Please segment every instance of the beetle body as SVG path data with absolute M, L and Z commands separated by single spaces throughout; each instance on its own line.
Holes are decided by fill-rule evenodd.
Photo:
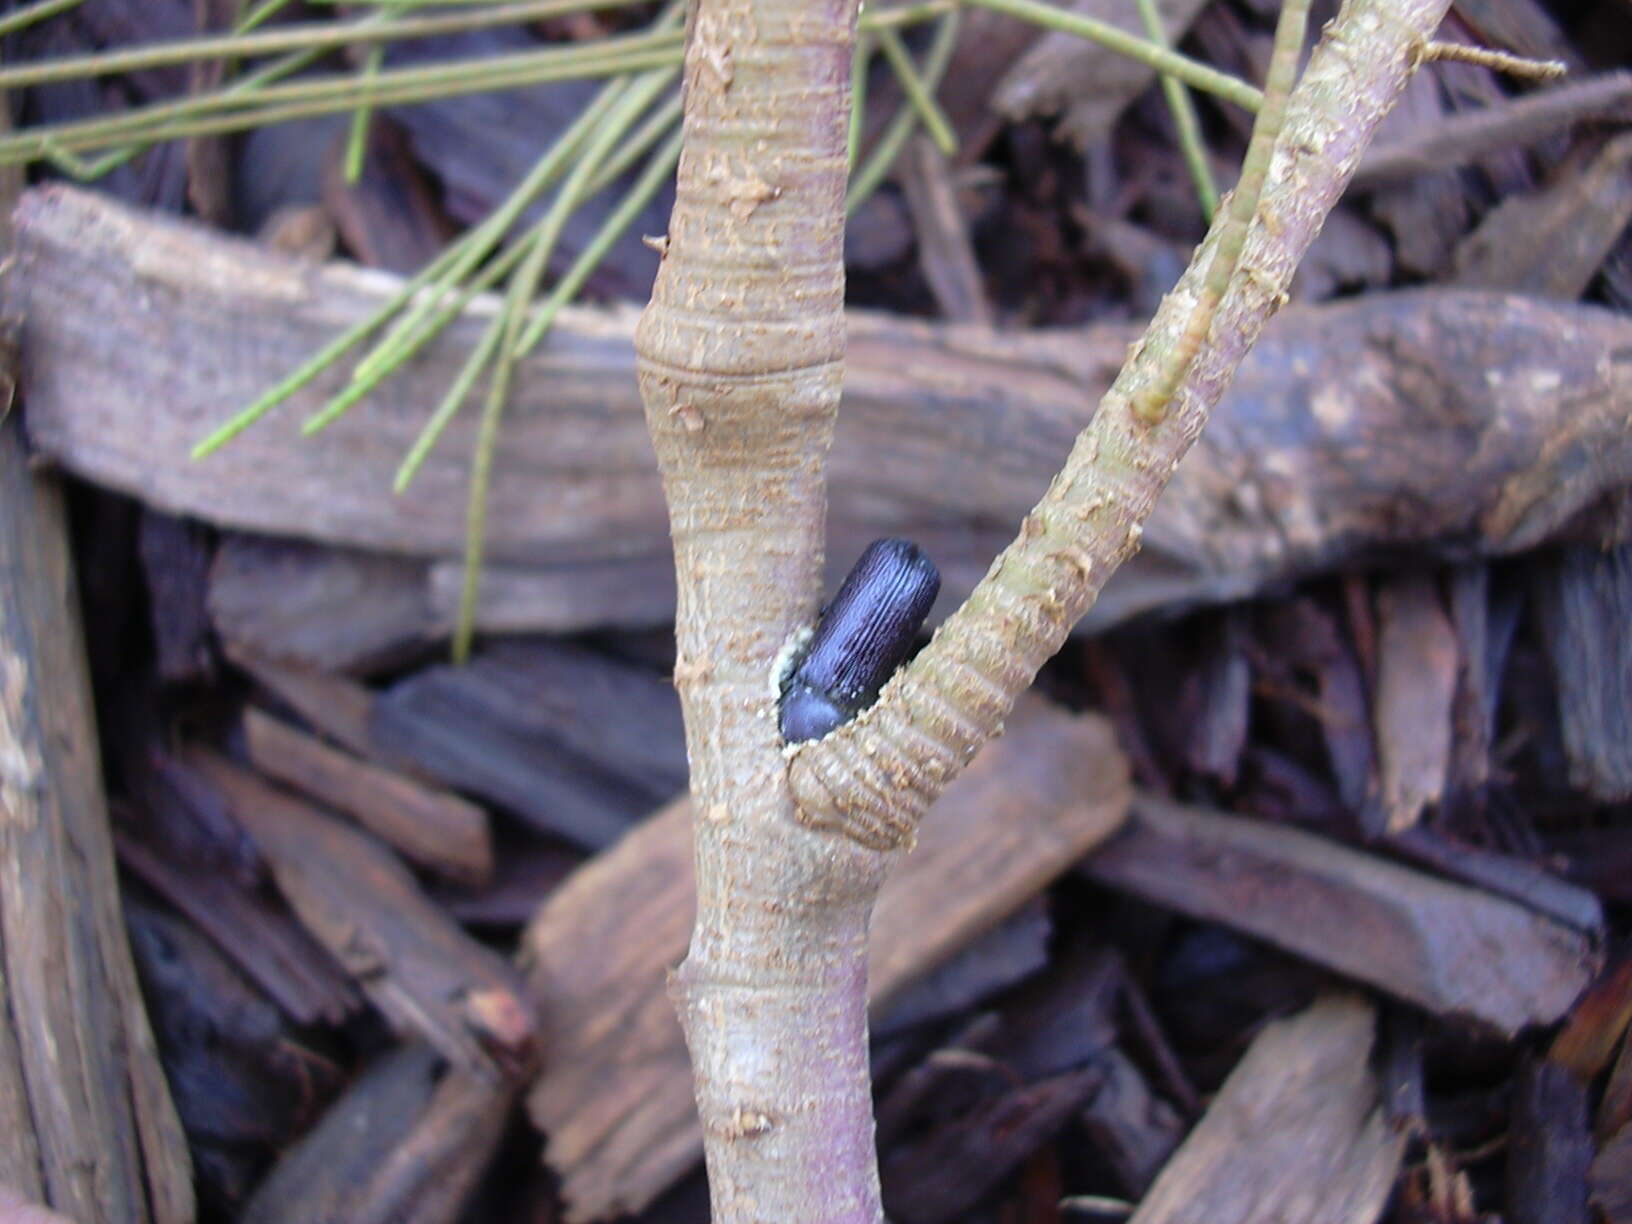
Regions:
M 823 613 L 810 641 L 782 686 L 779 721 L 785 742 L 795 743 L 822 737 L 875 702 L 884 684 L 905 659 L 939 591 L 940 579 L 935 566 L 917 545 L 904 539 L 888 538 L 873 542 L 862 554 Z

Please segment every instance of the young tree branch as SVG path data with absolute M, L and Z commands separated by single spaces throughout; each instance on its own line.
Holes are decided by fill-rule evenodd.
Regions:
M 867 1057 L 865 1002 L 867 920 L 887 860 L 794 823 L 771 682 L 777 653 L 817 599 L 825 515 L 824 469 L 841 388 L 844 347 L 842 241 L 855 0 L 699 0 L 690 17 L 684 75 L 685 121 L 676 199 L 653 296 L 636 332 L 639 381 L 668 502 L 678 581 L 676 684 L 685 710 L 695 822 L 699 909 L 690 949 L 672 984 L 694 1064 L 714 1211 L 718 1221 L 860 1221 L 880 1218 Z
M 1444 10 L 1448 0 L 1348 0 L 1293 99 L 1233 279 L 1207 279 L 1212 259 L 1234 268 L 1229 231 L 1217 226 L 1117 379 L 1050 490 L 970 599 L 867 713 L 822 739 L 785 750 L 777 722 L 777 660 L 816 604 L 825 510 L 824 467 L 839 398 L 844 350 L 841 245 L 855 0 L 698 0 L 687 35 L 684 144 L 666 254 L 636 337 L 641 394 L 668 501 L 678 583 L 676 682 L 685 712 L 695 818 L 698 914 L 688 954 L 671 983 L 692 1057 L 716 1221 L 873 1221 L 881 1219 L 869 1093 L 865 1014 L 866 934 L 871 906 L 894 855 L 909 844 L 924 809 L 997 726 L 1113 570 L 1137 547 L 1141 524 L 1267 318 Z
M 1232 224 L 1226 207 L 1081 435 L 1056 480 L 968 600 L 939 630 L 931 644 L 887 685 L 876 705 L 823 739 L 790 749 L 790 776 L 799 819 L 809 827 L 834 830 L 862 845 L 885 849 L 909 844 L 921 814 L 986 739 L 997 732 L 1012 703 L 1094 600 L 1105 581 L 1138 547 L 1143 523 L 1261 329 L 1283 301 L 1295 268 L 1346 185 L 1375 129 L 1408 79 L 1447 6 L 1444 0 L 1350 0 L 1329 26 L 1290 102 L 1252 229 L 1204 344 L 1182 377 L 1161 420 L 1137 409 L 1152 387 L 1160 387 L 1174 348 L 1182 348 L 1221 238 Z

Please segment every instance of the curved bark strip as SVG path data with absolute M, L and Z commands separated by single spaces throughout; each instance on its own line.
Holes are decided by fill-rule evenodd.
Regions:
M 674 209 L 652 298 L 636 329 L 637 372 L 670 515 L 678 589 L 676 682 L 686 717 L 699 903 L 690 949 L 670 983 L 692 1058 L 715 1221 L 856 1222 L 880 1219 L 866 1036 L 867 918 L 888 861 L 801 831 L 793 821 L 776 717 L 772 665 L 786 638 L 812 613 L 820 571 L 825 513 L 824 468 L 839 400 L 844 350 L 842 233 L 855 0 L 700 0 L 690 14 L 685 71 L 685 137 Z
M 1602 308 L 1496 293 L 1433 289 L 1289 308 L 1271 322 L 1145 524 L 1142 551 L 1113 576 L 1077 628 L 1099 631 L 1144 611 L 1247 598 L 1277 584 L 1384 553 L 1449 559 L 1514 552 L 1555 536 L 1575 513 L 1632 478 L 1632 321 Z M 470 422 L 454 421 L 446 444 L 405 497 L 391 494 L 392 471 L 485 324 L 491 301 L 478 303 L 326 445 L 299 436 L 297 423 L 320 403 L 315 391 L 203 464 L 186 454 L 207 428 L 377 305 L 394 280 L 339 263 L 308 269 L 245 243 L 65 187 L 34 190 L 22 205 L 18 262 L 0 282 L 5 309 L 22 317 L 27 426 L 36 449 L 79 476 L 215 523 L 429 559 L 427 637 L 441 633 L 458 600 Z M 1013 333 L 850 312 L 843 403 L 829 466 L 828 591 L 870 539 L 892 534 L 916 538 L 944 573 L 943 607 L 961 603 L 1042 492 L 1137 334 L 1124 323 Z M 665 624 L 675 603 L 665 510 L 633 378 L 632 312 L 571 309 L 523 366 L 494 474 L 491 558 L 479 610 L 483 630 L 504 633 Z
M 1183 335 L 1218 240 L 1219 221 L 1077 441 L 1064 467 L 966 603 L 943 624 L 928 647 L 892 680 L 875 706 L 831 735 L 790 750 L 790 775 L 800 818 L 808 827 L 836 831 L 858 844 L 882 849 L 908 845 L 927 806 L 996 730 L 1014 701 L 1092 603 L 1106 580 L 1140 545 L 1143 523 L 1264 325 L 1279 306 L 1299 260 L 1341 194 L 1374 130 L 1413 71 L 1414 51 L 1434 31 L 1447 6 L 1442 0 L 1349 0 L 1327 31 L 1295 93 L 1239 269 L 1202 352 L 1191 367 L 1165 420 L 1147 428 L 1133 409 L 1158 376 L 1163 354 Z

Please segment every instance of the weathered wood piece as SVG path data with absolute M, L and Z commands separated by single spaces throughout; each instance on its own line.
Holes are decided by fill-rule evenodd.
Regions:
M 1443 1016 L 1479 1021 L 1509 1035 L 1529 1025 L 1550 1023 L 1563 1015 L 1595 974 L 1600 958 L 1595 939 L 1509 901 L 1431 877 L 1288 827 L 1230 817 L 1141 796 L 1125 829 L 1084 861 L 1090 877 L 1182 913 L 1235 928 L 1345 975 L 1359 979 Z
M 321 734 L 359 756 L 379 761 L 382 755 L 375 744 L 370 730 L 375 697 L 364 685 L 346 678 L 296 666 L 282 665 L 248 652 L 229 649 L 229 656 L 234 664 L 243 669 L 260 685 Z
M 1247 743 L 1251 700 L 1251 665 L 1246 650 L 1245 618 L 1239 610 L 1226 610 L 1217 617 L 1216 624 L 1204 630 L 1208 635 L 1206 661 L 1197 678 L 1199 714 L 1192 734 L 1186 738 L 1187 763 L 1196 772 L 1212 776 L 1226 786 L 1234 786 L 1241 757 Z
M 969 1209 L 1076 1114 L 1101 1123 L 1095 1133 L 1107 1140 L 1107 1164 L 1160 1162 L 1177 1140 L 1178 1121 L 1168 1109 L 1169 1126 L 1152 1144 L 1150 1098 L 1136 1070 L 1113 1047 L 1118 1032 L 1114 1014 L 1125 976 L 1117 957 L 1102 947 L 1078 943 L 1044 973 L 1004 1000 L 1000 1013 L 985 1013 L 899 1078 L 877 1110 L 884 1196 L 891 1219 L 927 1222 L 968 1218 Z M 1120 1100 L 1125 1089 L 1141 1098 Z M 1156 1172 L 1152 1164 L 1139 1188 Z
M 209 644 L 209 620 L 204 606 L 210 553 L 204 531 L 197 525 L 149 510 L 142 513 L 139 530 L 139 547 L 149 598 L 149 618 L 157 656 L 159 679 L 174 683 L 208 679 L 213 659 Z
M 1516 1224 L 1586 1224 L 1588 1217 L 1588 1169 L 1595 1151 L 1588 1125 L 1587 1090 L 1566 1067 L 1544 1060 L 1526 1062 L 1515 1079 L 1507 1151 L 1507 1196 L 1504 1215 Z
M 226 539 L 217 554 L 209 578 L 209 610 L 217 630 L 232 650 L 322 671 L 363 672 L 398 661 L 445 630 L 430 606 L 423 566 L 411 560 L 350 549 L 325 548 L 300 542 L 234 534 Z
M 0 1184 L 0 1219 L 7 1224 L 74 1224 L 74 1222 L 59 1214 L 30 1201 L 10 1187 Z
M 1604 800 L 1620 800 L 1632 795 L 1632 632 L 1632 544 L 1608 549 L 1572 545 L 1561 550 L 1536 572 L 1536 590 L 1542 618 L 1543 638 L 1557 680 L 1562 732 L 1573 784 Z
M 1555 59 L 1565 62 L 1573 73 L 1581 67 L 1581 61 L 1574 45 L 1542 0 L 1458 0 L 1454 12 L 1486 46 L 1503 48 L 1518 54 L 1538 59 Z
M 1430 828 L 1419 825 L 1387 840 L 1388 849 L 1445 877 L 1471 885 L 1486 892 L 1508 898 L 1528 908 L 1589 935 L 1602 931 L 1604 924 L 1603 910 L 1598 898 L 1589 890 L 1571 884 L 1534 863 L 1482 847 L 1469 845 L 1444 836 Z
M 542 901 L 582 865 L 587 855 L 555 839 L 543 839 L 528 833 L 506 830 L 495 849 L 495 869 L 488 883 L 476 888 L 445 885 L 430 890 L 432 899 L 462 925 L 520 929 L 533 917 Z
M 385 113 L 405 132 L 415 161 L 436 180 L 442 207 L 458 222 L 471 225 L 488 216 L 521 181 L 537 161 L 539 133 L 563 131 L 595 97 L 596 81 L 579 79 L 441 98 L 433 105 L 390 106 Z M 656 254 L 640 241 L 641 235 L 663 232 L 672 204 L 673 194 L 665 190 L 644 206 L 600 262 L 590 284 L 596 294 L 645 301 L 657 263 Z M 432 65 L 462 58 L 480 59 L 536 48 L 535 35 L 520 24 L 390 44 L 386 59 L 391 66 Z M 604 213 L 578 208 L 566 217 L 548 270 L 555 275 L 566 269 L 593 239 Z M 540 200 L 522 213 L 517 228 L 537 220 L 546 205 Z M 637 173 L 631 169 L 612 190 L 621 196 Z
M 1592 1203 L 1603 1213 L 1606 1224 L 1627 1224 L 1632 1221 L 1632 1123 L 1628 1123 L 1605 1142 L 1590 1166 L 1589 1173 Z
M 185 1224 L 194 1217 L 193 1194 L 185 1140 L 163 1079 L 131 960 L 120 908 L 96 731 L 61 496 L 53 480 L 31 469 L 16 418 L 0 415 L 0 832 L 0 1182 L 63 1213 L 79 1224 Z
M 1136 1066 L 1117 1048 L 1104 1051 L 1094 1062 L 1100 1080 L 1078 1116 L 1099 1160 L 1104 1162 L 1120 1182 L 1124 1192 L 1137 1200 L 1145 1194 L 1183 1136 L 1186 1123 L 1169 1104 L 1153 1093 Z
M 1415 825 L 1426 807 L 1441 800 L 1449 776 L 1453 705 L 1459 659 L 1456 636 L 1429 576 L 1418 574 L 1389 579 L 1378 594 L 1379 664 L 1374 716 L 1382 798 L 1387 832 L 1397 834 Z
M 902 990 L 890 1005 L 869 1027 L 875 1041 L 923 1023 L 949 1018 L 1044 968 L 1048 961 L 1048 942 L 1053 929 L 1044 900 L 1040 897 Z
M 454 230 L 438 206 L 433 185 L 415 159 L 402 132 L 394 123 L 376 117 L 370 127 L 360 174 L 354 183 L 345 177 L 347 141 L 336 138 L 329 147 L 323 173 L 322 192 L 325 208 L 353 256 L 361 263 L 410 276 L 428 263 L 445 245 Z
M 386 1156 L 424 1108 L 433 1093 L 440 1061 L 435 1051 L 424 1045 L 403 1045 L 374 1060 L 304 1138 L 287 1151 L 259 1187 L 241 1217 L 244 1224 L 343 1219 L 348 1200 Z
M 1369 200 L 1371 214 L 1387 228 L 1393 240 L 1396 266 L 1415 276 L 1436 277 L 1448 265 L 1457 240 L 1468 229 L 1470 201 L 1461 179 L 1454 169 L 1438 168 L 1378 187 Z M 1443 126 L 1450 109 L 1434 66 L 1425 66 L 1405 87 L 1396 104 L 1377 129 L 1378 142 L 1391 143 L 1416 139 Z
M 1406 1141 L 1386 1121 L 1369 1058 L 1374 1041 L 1375 1011 L 1359 998 L 1337 996 L 1322 999 L 1301 1014 L 1266 1027 L 1229 1077 L 1203 1117 L 1164 1169 L 1132 1219 L 1132 1224 L 1256 1224 L 1273 1219 L 1278 1224 L 1370 1224 L 1380 1216 L 1393 1189 Z
M 1572 882 L 1591 890 L 1607 902 L 1632 902 L 1632 828 L 1607 827 L 1551 832 L 1545 839 L 1553 860 Z
M 485 633 L 572 632 L 588 629 L 641 629 L 672 622 L 675 603 L 675 578 L 672 556 L 658 555 L 647 558 L 628 558 L 555 564 L 536 568 L 514 565 L 485 565 L 479 579 L 476 627 Z M 428 599 L 439 626 L 453 625 L 462 596 L 466 568 L 462 561 L 432 561 L 427 570 Z
M 1606 492 L 1632 479 L 1632 321 L 1605 311 L 1477 293 L 1421 292 L 1283 312 L 1269 329 L 1147 525 L 1142 554 L 1115 576 L 1084 626 L 1102 627 L 1147 608 L 1240 597 L 1291 577 L 1359 559 L 1375 549 L 1507 553 L 1548 538 Z M 204 464 L 187 451 L 236 404 L 247 403 L 376 304 L 393 281 L 340 266 L 313 268 L 62 187 L 30 194 L 19 212 L 19 260 L 3 284 L 4 308 L 22 314 L 30 431 L 45 452 L 75 472 L 171 510 L 249 529 L 445 560 L 460 556 L 472 421 L 459 419 L 406 496 L 391 494 L 391 475 L 494 306 L 484 301 L 375 400 L 313 443 L 296 426 L 347 377 L 338 369 Z M 923 543 L 946 577 L 943 606 L 962 598 L 1038 496 L 1123 356 L 1132 331 L 1119 325 L 1023 335 L 936 326 L 852 313 L 846 400 L 832 458 L 831 556 L 842 569 L 875 536 L 909 533 Z M 488 553 L 496 565 L 534 569 L 628 562 L 628 584 L 600 580 L 607 622 L 629 624 L 627 604 L 652 603 L 651 574 L 668 556 L 667 521 L 632 375 L 632 311 L 572 310 L 520 369 L 493 480 Z
M 666 973 L 682 957 L 691 928 L 695 893 L 687 802 L 681 801 L 643 823 L 583 868 L 548 900 L 525 936 L 523 962 L 549 1056 L 529 1099 L 531 1117 L 547 1136 L 546 1159 L 560 1176 L 570 1218 L 583 1221 L 642 1208 L 697 1161 L 702 1150 L 684 1041 L 665 989 Z M 1126 767 L 1103 720 L 1069 716 L 1033 699 L 1018 707 L 1005 736 L 989 746 L 937 806 L 883 892 L 874 920 L 869 979 L 875 1010 L 883 1012 L 908 982 L 933 968 L 1013 912 L 1117 824 L 1126 804 Z
M 453 880 L 479 885 L 490 876 L 494 862 L 486 812 L 468 801 L 334 749 L 256 708 L 244 711 L 243 729 L 249 760 L 259 771 L 349 815 L 413 861 Z
M 968 1209 L 1062 1127 L 1097 1088 L 1101 1075 L 1095 1068 L 1066 1072 L 1020 1086 L 1010 1082 L 985 1095 L 956 1116 L 942 1119 L 928 1134 L 881 1163 L 880 1174 L 888 1218 L 910 1224 L 935 1224 L 967 1218 Z M 1002 1081 L 1001 1068 L 993 1065 L 991 1079 Z
M 1623 955 L 1611 964 L 1580 1000 L 1552 1044 L 1547 1057 L 1548 1061 L 1568 1069 L 1583 1083 L 1591 1082 L 1608 1066 L 1632 1018 L 1632 956 Z
M 1367 190 L 1380 184 L 1464 165 L 1496 149 L 1534 143 L 1577 122 L 1599 119 L 1626 120 L 1632 117 L 1632 71 L 1619 71 L 1567 82 L 1518 97 L 1503 104 L 1464 112 L 1396 139 L 1380 140 L 1367 149 L 1352 181 L 1351 190 Z
M 519 979 L 503 959 L 465 934 L 425 897 L 407 869 L 372 837 L 270 786 L 254 775 L 204 750 L 194 750 L 190 759 L 228 795 L 235 818 L 249 831 L 270 864 L 280 890 L 315 937 L 334 954 L 394 1027 L 423 1037 L 456 1066 L 492 1077 L 515 1077 L 526 1071 L 534 1055 L 534 1023 Z
M 1341 800 L 1369 834 L 1378 833 L 1383 822 L 1375 743 L 1372 732 L 1365 676 L 1355 647 L 1340 630 L 1336 618 L 1313 598 L 1297 598 L 1269 611 L 1266 639 L 1274 644 L 1273 653 L 1263 652 L 1263 662 L 1272 667 L 1307 671 L 1313 675 L 1321 730 Z
M 376 697 L 371 725 L 373 741 L 387 757 L 508 809 L 543 830 L 589 848 L 600 848 L 616 840 L 634 821 L 685 788 L 688 774 L 679 701 L 670 682 L 651 671 L 576 645 L 542 640 L 499 644 L 480 652 L 466 666 L 434 665 L 409 676 Z
M 1595 1124 L 1597 1134 L 1601 1137 L 1613 1136 L 1632 1121 L 1632 1045 L 1624 1041 L 1605 1085 Z
M 1537 192 L 1505 198 L 1456 248 L 1453 281 L 1462 286 L 1498 289 L 1573 300 L 1583 294 L 1632 218 L 1632 136 L 1618 136 L 1583 165 L 1580 159 L 1567 160 L 1547 186 Z
M 122 866 L 187 917 L 298 1024 L 340 1023 L 362 1003 L 333 959 L 283 909 L 272 910 L 273 902 L 249 891 L 222 873 L 194 863 L 179 865 L 132 836 L 119 831 L 115 842 Z
M 995 317 L 986 294 L 967 225 L 958 201 L 949 161 L 927 135 L 919 135 L 909 143 L 898 176 L 912 217 L 917 239 L 919 265 L 946 319 L 953 322 L 992 325 Z
M 316 1221 L 352 1224 L 450 1224 L 459 1217 L 476 1182 L 497 1148 L 514 1096 L 514 1085 L 495 1083 L 453 1068 L 442 1073 L 435 1052 L 424 1046 L 402 1046 L 377 1059 L 303 1139 L 286 1152 L 259 1188 L 241 1217 L 242 1224 L 309 1224 Z
M 1478 562 L 1454 567 L 1447 579 L 1451 619 L 1456 638 L 1458 665 L 1453 701 L 1450 785 L 1453 790 L 1481 788 L 1489 781 L 1491 747 L 1495 736 L 1496 700 L 1500 690 L 1501 663 L 1505 661 L 1505 636 L 1500 632 L 1502 620 L 1492 616 L 1488 564 Z
M 242 1204 L 267 1159 L 298 1134 L 308 1114 L 339 1084 L 339 1069 L 302 1049 L 297 1032 L 273 1004 L 237 972 L 200 932 L 179 917 L 127 895 L 125 909 L 132 947 L 170 1089 L 191 1146 L 198 1184 L 208 1206 L 231 1215 Z

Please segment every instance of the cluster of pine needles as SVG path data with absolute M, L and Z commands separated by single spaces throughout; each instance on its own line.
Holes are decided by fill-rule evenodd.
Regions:
M 45 163 L 79 180 L 95 179 L 165 141 L 219 135 L 327 114 L 351 113 L 345 173 L 357 178 L 374 111 L 460 95 L 590 78 L 605 82 L 492 213 L 459 237 L 378 307 L 201 440 L 192 453 L 202 460 L 341 362 L 351 364 L 345 386 L 304 421 L 303 433 L 318 434 L 387 381 L 484 291 L 503 289 L 502 301 L 395 473 L 395 489 L 405 491 L 457 413 L 479 401 L 481 417 L 471 461 L 463 590 L 454 637 L 455 658 L 469 653 L 482 560 L 487 493 L 500 425 L 517 363 L 544 340 L 562 308 L 574 299 L 609 251 L 671 177 L 681 150 L 679 82 L 685 0 L 671 0 L 644 28 L 571 44 L 548 44 L 513 54 L 386 67 L 385 45 L 639 5 L 650 0 L 371 0 L 346 6 L 360 15 L 324 20 L 287 21 L 296 0 L 242 0 L 231 32 L 0 67 L 0 91 L 179 65 L 218 64 L 221 83 L 204 91 L 106 116 L 24 128 L 0 137 L 0 164 Z M 1158 71 L 1202 207 L 1209 216 L 1218 202 L 1188 90 L 1196 87 L 1255 112 L 1263 102 L 1260 90 L 1171 50 L 1153 0 L 1140 0 L 1148 39 L 1037 0 L 904 0 L 863 10 L 856 49 L 847 206 L 852 213 L 882 183 L 909 137 L 920 128 L 950 157 L 956 137 L 934 98 L 956 45 L 960 5 L 976 5 L 1094 41 Z M 866 70 L 879 55 L 900 84 L 901 109 L 863 151 Z M 591 240 L 546 290 L 545 272 L 570 215 L 592 204 L 602 219 Z M 64 14 L 86 0 L 36 0 L 0 17 L 0 37 Z M 306 71 L 336 53 L 351 53 L 356 68 L 342 73 Z M 902 33 L 933 25 L 916 61 Z M 616 186 L 623 192 L 610 204 L 596 198 Z M 333 5 L 338 0 L 303 0 L 306 6 Z

